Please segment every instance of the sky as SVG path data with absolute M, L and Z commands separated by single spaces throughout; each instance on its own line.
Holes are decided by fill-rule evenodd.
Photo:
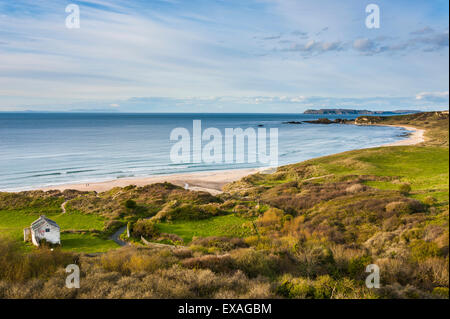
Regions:
M 122 112 L 243 112 L 292 113 L 321 108 L 341 108 L 383 110 L 443 110 L 449 107 L 449 2 L 441 0 L 418 1 L 414 0 L 317 0 L 313 1 L 289 0 L 92 0 L 77 1 L 0 0 L 0 111 L 93 111 Z M 366 6 L 372 3 L 378 5 L 380 12 L 379 28 L 366 28 Z M 64 10 L 71 4 L 78 5 L 80 12 L 80 28 L 67 28 L 66 19 L 71 13 Z

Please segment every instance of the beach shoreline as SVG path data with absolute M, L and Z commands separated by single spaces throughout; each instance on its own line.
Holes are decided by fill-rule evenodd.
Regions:
M 246 169 L 235 169 L 208 171 L 181 173 L 162 175 L 156 175 L 145 177 L 124 178 L 113 180 L 99 182 L 85 183 L 79 183 L 65 184 L 53 186 L 48 186 L 35 189 L 44 191 L 57 190 L 61 191 L 68 190 L 89 191 L 104 192 L 116 187 L 125 187 L 130 185 L 143 186 L 156 183 L 162 183 L 166 182 L 195 191 L 204 191 L 216 195 L 222 192 L 222 187 L 227 184 L 249 175 L 270 170 L 270 168 L 250 168 Z
M 155 183 L 161 183 L 166 182 L 174 184 L 178 186 L 185 187 L 190 190 L 208 192 L 214 195 L 220 194 L 224 185 L 241 179 L 246 176 L 263 172 L 269 173 L 273 171 L 273 168 L 250 168 L 248 169 L 238 169 L 218 170 L 162 175 L 156 175 L 144 177 L 124 178 L 112 180 L 86 183 L 71 183 L 37 188 L 33 190 L 40 190 L 44 191 L 57 190 L 62 191 L 69 190 L 105 192 L 117 187 L 125 187 L 130 185 L 143 186 Z M 396 125 L 377 125 L 380 126 L 387 126 L 403 128 L 412 132 L 408 138 L 392 143 L 383 144 L 375 147 L 401 146 L 418 144 L 424 142 L 424 134 L 425 130 L 416 128 L 412 126 Z
M 424 134 L 425 134 L 425 130 L 424 129 L 420 129 L 412 126 L 402 125 L 378 125 L 381 126 L 396 127 L 406 129 L 404 130 L 412 131 L 412 132 L 408 137 L 407 139 L 402 140 L 391 143 L 390 143 L 379 145 L 384 147 L 393 146 L 401 146 L 414 145 L 422 143 L 425 141 Z

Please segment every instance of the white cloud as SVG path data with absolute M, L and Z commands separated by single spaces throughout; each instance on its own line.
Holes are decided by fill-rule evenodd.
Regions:
M 441 102 L 448 101 L 449 97 L 449 91 L 444 91 L 446 92 L 422 92 L 417 94 L 416 96 L 416 100 L 431 101 L 437 102 Z
M 305 101 L 305 97 L 303 96 L 297 96 L 299 97 L 294 97 L 290 99 L 290 102 L 297 103 L 297 102 L 301 102 Z

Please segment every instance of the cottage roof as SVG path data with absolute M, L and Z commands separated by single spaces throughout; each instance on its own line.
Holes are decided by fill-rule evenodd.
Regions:
M 52 220 L 48 218 L 44 215 L 41 215 L 38 219 L 31 224 L 31 228 L 34 230 L 38 229 L 41 226 L 45 223 L 47 223 L 55 227 L 60 228 L 55 221 Z

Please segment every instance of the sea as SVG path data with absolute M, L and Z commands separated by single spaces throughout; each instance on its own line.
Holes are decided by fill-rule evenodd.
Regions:
M 0 115 L 0 191 L 19 191 L 70 183 L 85 183 L 134 177 L 206 171 L 263 167 L 267 165 L 258 161 L 249 163 L 247 154 L 244 163 L 219 161 L 211 163 L 194 161 L 189 158 L 184 163 L 174 162 L 170 155 L 175 144 L 180 141 L 170 139 L 171 132 L 177 128 L 187 129 L 193 144 L 193 120 L 200 120 L 202 132 L 208 128 L 215 128 L 225 136 L 225 128 L 257 129 L 266 128 L 268 136 L 270 128 L 278 128 L 278 165 L 289 164 L 344 151 L 372 147 L 405 139 L 408 132 L 401 128 L 377 126 L 363 126 L 336 124 L 288 124 L 284 122 L 315 120 L 325 115 L 287 114 L 245 114 L 145 113 L 64 113 L 4 112 Z M 351 115 L 326 115 L 330 119 L 341 118 L 352 119 L 356 117 Z M 209 141 L 203 141 L 202 147 Z M 235 149 L 236 153 L 244 151 Z M 190 147 L 189 152 L 196 148 Z

